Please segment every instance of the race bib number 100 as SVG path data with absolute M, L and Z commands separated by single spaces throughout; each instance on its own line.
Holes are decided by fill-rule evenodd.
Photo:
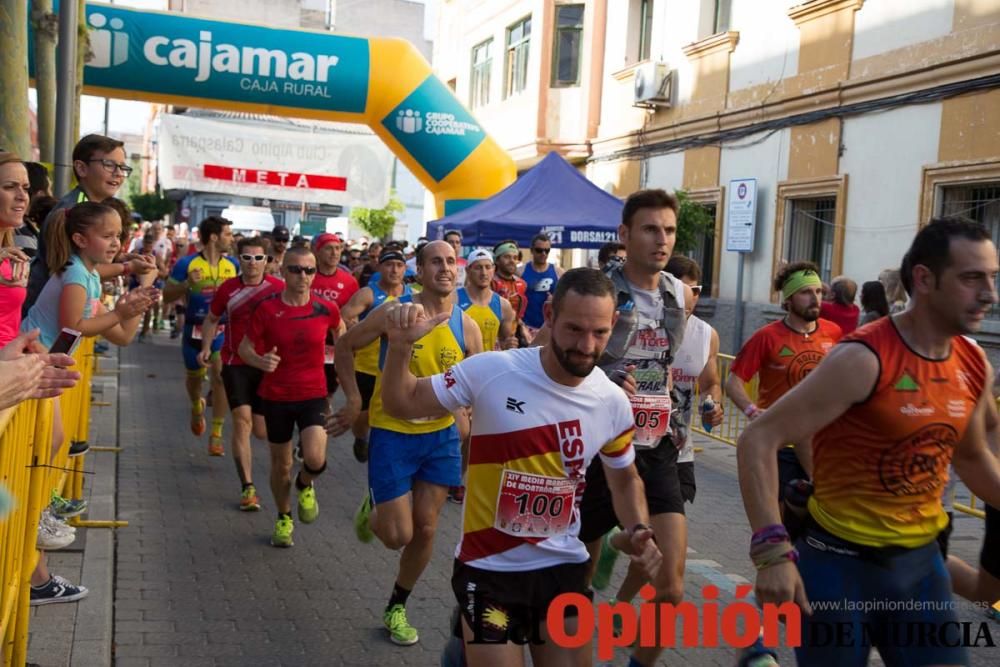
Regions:
M 567 533 L 572 519 L 577 481 L 572 479 L 548 477 L 505 469 L 502 474 L 494 528 L 507 534 L 518 537 L 546 538 Z
M 635 432 L 633 443 L 634 447 L 656 447 L 662 438 L 669 433 L 669 420 L 671 409 L 671 398 L 667 395 L 634 395 L 630 398 L 635 424 Z

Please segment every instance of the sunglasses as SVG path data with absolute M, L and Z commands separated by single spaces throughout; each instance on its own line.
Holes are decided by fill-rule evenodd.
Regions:
M 702 285 L 694 285 L 696 286 L 691 286 L 691 288 L 692 292 L 695 297 L 699 297 L 702 291 L 703 287 Z
M 118 169 L 126 178 L 130 176 L 133 171 L 132 167 L 126 164 L 120 164 L 108 159 L 89 159 L 87 163 L 98 162 L 100 163 L 106 172 L 113 175 Z
M 241 254 L 240 257 L 241 260 L 247 262 L 262 262 L 269 258 L 265 255 L 261 254 L 256 255 L 246 254 Z
M 309 267 L 298 265 L 289 265 L 285 267 L 290 273 L 297 275 L 305 274 L 306 275 L 314 275 L 317 271 L 317 267 Z
M 550 248 L 536 248 L 534 247 L 531 249 L 533 253 L 548 254 L 550 253 Z

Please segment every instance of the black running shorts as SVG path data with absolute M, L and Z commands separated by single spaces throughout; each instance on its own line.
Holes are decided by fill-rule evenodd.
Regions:
M 684 514 L 684 496 L 682 492 L 677 463 L 678 451 L 669 438 L 664 438 L 658 447 L 637 449 L 635 463 L 638 472 L 644 484 L 647 503 L 650 515 L 670 513 Z M 619 524 L 613 508 L 611 495 L 600 458 L 595 456 L 586 473 L 586 486 L 581 502 L 581 525 L 579 537 L 584 543 L 593 542 Z
M 1000 510 L 986 504 L 985 509 L 985 533 L 983 547 L 981 552 L 980 565 L 984 570 L 995 578 L 1000 579 Z
M 253 413 L 261 414 L 260 399 L 256 393 L 263 377 L 263 371 L 248 365 L 223 365 L 221 376 L 230 410 L 249 405 Z
M 293 402 L 283 402 L 261 399 L 262 413 L 265 419 L 268 442 L 275 444 L 282 444 L 291 442 L 296 425 L 300 432 L 311 426 L 324 426 L 325 421 L 323 416 L 328 410 L 328 403 L 326 397 Z
M 362 399 L 362 404 L 361 411 L 368 411 L 371 398 L 374 392 L 376 376 L 356 371 L 355 374 L 356 380 Z
M 579 593 L 592 600 L 593 594 L 585 583 L 590 561 L 573 564 L 563 564 L 528 571 L 504 572 L 479 569 L 454 560 L 452 587 L 462 614 L 477 639 L 489 642 L 515 641 L 522 644 L 532 639 L 534 632 L 540 631 L 546 620 L 549 604 L 559 595 L 565 593 Z M 576 607 L 567 606 L 565 618 L 577 617 Z

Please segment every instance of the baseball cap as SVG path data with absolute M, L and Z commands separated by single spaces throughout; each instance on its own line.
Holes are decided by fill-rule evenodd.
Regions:
M 492 262 L 494 261 L 493 254 L 488 250 L 484 248 L 479 248 L 472 251 L 467 258 L 467 265 L 470 266 L 476 262 L 476 261 L 485 260 Z
M 380 254 L 378 260 L 379 264 L 388 261 L 397 260 L 405 263 L 406 260 L 404 256 L 400 251 L 393 249 L 387 249 Z
M 327 245 L 337 243 L 342 243 L 342 239 L 337 235 L 330 233 L 322 233 L 316 237 L 313 241 L 315 249 L 318 250 Z
M 276 226 L 272 232 L 272 240 L 280 242 L 288 242 L 290 239 L 290 234 L 288 228 L 283 226 Z

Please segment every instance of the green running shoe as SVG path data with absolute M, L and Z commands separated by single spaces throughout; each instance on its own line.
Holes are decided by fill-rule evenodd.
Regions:
M 610 542 L 612 536 L 621 531 L 616 527 L 607 533 L 602 540 L 601 550 L 592 580 L 592 587 L 596 590 L 604 590 L 609 585 L 611 577 L 613 573 L 615 563 L 619 555 L 619 551 L 612 546 Z
M 271 541 L 272 546 L 286 548 L 293 546 L 292 535 L 294 528 L 294 522 L 290 515 L 282 515 L 276 522 L 274 530 L 272 534 Z
M 300 491 L 298 497 L 298 514 L 300 521 L 306 524 L 312 523 L 318 517 L 319 511 L 318 501 L 317 501 L 314 487 L 310 486 Z
M 370 543 L 374 536 L 369 524 L 369 518 L 372 507 L 370 500 L 370 494 L 366 493 L 363 501 L 354 516 L 354 526 L 356 535 L 359 541 L 363 543 Z
M 405 607 L 401 604 L 395 604 L 384 612 L 383 621 L 386 628 L 389 632 L 391 641 L 395 644 L 402 646 L 409 646 L 418 642 L 419 638 L 417 630 L 408 623 Z

